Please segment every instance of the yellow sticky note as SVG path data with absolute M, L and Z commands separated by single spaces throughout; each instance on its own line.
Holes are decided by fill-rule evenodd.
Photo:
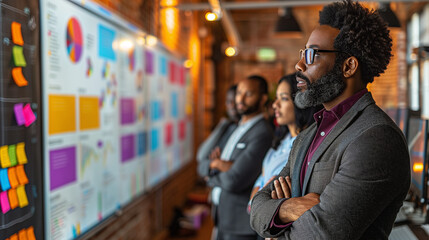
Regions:
M 48 129 L 49 135 L 61 133 L 72 132 L 76 131 L 76 97 L 71 95 L 49 95 L 48 100 L 48 107 L 49 113 L 48 120 L 49 124 Z
M 19 240 L 27 240 L 27 230 L 25 229 L 23 229 L 18 232 L 19 238 Z
M 16 149 L 18 161 L 19 164 L 26 164 L 28 162 L 25 151 L 25 143 L 23 142 L 19 143 L 18 142 Z
M 97 97 L 79 97 L 79 102 L 80 130 L 84 130 L 97 129 L 100 127 L 100 119 L 99 98 Z
M 28 81 L 25 78 L 22 72 L 22 67 L 14 67 L 12 70 L 12 76 L 17 86 L 21 87 L 26 86 L 28 85 Z
M 19 184 L 16 172 L 16 167 L 10 167 L 12 168 L 8 168 L 8 175 L 11 188 L 16 188 Z
M 36 238 L 34 232 L 34 227 L 32 226 L 28 228 L 27 229 L 27 236 L 28 240 L 36 240 Z
M 12 209 L 14 209 L 19 206 L 18 198 L 17 194 L 16 189 L 13 188 L 8 190 L 8 196 L 11 210 Z
M 7 168 L 11 166 L 11 163 L 9 157 L 8 149 L 8 145 L 5 145 L 0 147 L 0 157 L 1 167 L 3 168 Z
M 24 43 L 23 36 L 22 38 L 21 24 L 16 22 L 12 22 L 11 26 L 12 40 L 14 44 L 21 45 L 21 47 Z
M 28 205 L 28 199 L 26 194 L 24 185 L 21 185 L 16 188 L 16 189 L 18 197 L 19 205 L 22 208 Z
M 29 182 L 25 172 L 24 167 L 23 165 L 20 165 L 16 166 L 16 172 L 19 184 L 24 185 L 28 183 Z
M 16 46 L 13 46 L 12 52 L 15 66 L 20 67 L 26 67 L 26 61 L 23 52 L 23 47 L 15 45 Z

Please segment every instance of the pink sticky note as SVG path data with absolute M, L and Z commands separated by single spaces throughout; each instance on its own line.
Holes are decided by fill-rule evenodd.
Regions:
M 23 108 L 23 113 L 25 120 L 25 126 L 27 127 L 31 125 L 36 119 L 36 117 L 33 112 L 30 106 L 30 104 L 26 104 Z
M 14 105 L 14 110 L 15 116 L 18 126 L 24 125 L 25 123 L 25 118 L 23 112 L 23 103 L 19 103 Z
M 7 191 L 4 191 L 0 193 L 0 197 L 1 207 L 3 214 L 7 213 L 10 209 L 9 201 L 8 198 Z

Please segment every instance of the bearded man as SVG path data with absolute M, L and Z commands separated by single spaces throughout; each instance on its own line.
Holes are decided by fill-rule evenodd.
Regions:
M 211 198 L 213 205 L 212 215 L 214 216 L 215 227 L 215 239 L 222 240 L 252 240 L 256 239 L 257 235 L 250 227 L 250 217 L 247 211 L 247 206 L 254 183 L 261 172 L 263 158 L 270 147 L 273 139 L 272 129 L 269 124 L 264 118 L 262 113 L 268 98 L 268 86 L 266 80 L 262 77 L 257 75 L 253 75 L 238 82 L 235 98 L 236 109 L 241 117 L 237 127 L 228 139 L 222 151 L 218 148 L 214 149 L 210 157 L 211 161 L 209 165 L 210 169 L 203 171 L 212 173 L 206 179 L 209 186 L 213 187 L 211 194 Z
M 320 13 L 319 25 L 311 34 L 304 50 L 300 50 L 300 60 L 296 65 L 298 86 L 302 91 L 295 96 L 296 105 L 305 107 L 323 104 L 324 109 L 314 115 L 316 122 L 297 136 L 287 164 L 276 179 L 254 197 L 251 208 L 251 226 L 260 235 L 268 238 L 289 239 L 388 239 L 396 216 L 408 191 L 410 183 L 410 171 L 409 156 L 406 141 L 401 131 L 395 124 L 375 103 L 365 86 L 386 70 L 391 56 L 391 40 L 387 26 L 376 11 L 371 11 L 352 1 L 342 1 L 325 6 Z

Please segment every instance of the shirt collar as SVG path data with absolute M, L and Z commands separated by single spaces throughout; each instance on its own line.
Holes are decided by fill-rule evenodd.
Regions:
M 323 117 L 325 113 L 328 114 L 335 116 L 337 120 L 341 119 L 362 96 L 368 92 L 368 91 L 365 87 L 364 89 L 356 93 L 350 97 L 338 104 L 330 110 L 323 109 L 317 112 L 313 115 L 315 120 L 315 121 L 319 123 Z
M 257 122 L 259 120 L 263 118 L 263 114 L 261 113 L 260 113 L 244 123 L 243 124 L 241 120 L 240 119 L 239 126 L 240 127 L 251 126 Z

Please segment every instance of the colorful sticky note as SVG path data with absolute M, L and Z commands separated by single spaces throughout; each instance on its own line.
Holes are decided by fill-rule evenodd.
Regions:
M 34 232 L 34 228 L 33 226 L 29 226 L 31 227 L 27 228 L 27 236 L 28 240 L 36 240 L 35 234 Z
M 18 232 L 19 240 L 27 240 L 27 229 L 23 229 Z
M 14 143 L 13 145 L 9 145 L 8 151 L 9 153 L 9 157 L 11 164 L 11 166 L 13 166 L 17 165 L 18 161 L 17 163 L 16 149 L 16 145 Z
M 26 86 L 28 85 L 28 81 L 25 78 L 22 72 L 22 67 L 14 67 L 12 70 L 12 76 L 17 86 L 21 87 Z
M 15 104 L 14 107 L 15 118 L 18 126 L 24 125 L 25 123 L 25 118 L 23 112 L 23 103 L 17 103 L 19 104 Z
M 30 106 L 30 104 L 26 104 L 23 108 L 23 112 L 25 119 L 25 126 L 27 127 L 31 125 L 36 119 L 36 117 L 33 112 Z
M 26 164 L 28 162 L 25 150 L 25 143 L 23 142 L 17 144 L 16 151 L 19 165 L 20 164 Z
M 11 188 L 16 188 L 19 184 L 16 171 L 16 167 L 10 167 L 12 168 L 8 168 L 8 175 Z
M 8 190 L 8 195 L 9 199 L 10 207 L 12 210 L 19 206 L 18 198 L 17 194 L 16 189 L 12 188 L 13 189 Z
M 19 205 L 22 208 L 28 205 L 28 201 L 27 194 L 26 194 L 24 185 L 21 185 L 16 188 L 16 189 L 18 197 Z
M 20 240 L 18 238 L 18 234 L 12 234 L 14 235 L 10 236 L 9 240 Z
M 23 47 L 15 45 L 16 46 L 13 46 L 12 52 L 15 66 L 20 67 L 26 67 L 26 61 L 23 52 Z
M 11 163 L 9 157 L 8 149 L 8 145 L 5 145 L 0 147 L 0 157 L 1 167 L 3 168 L 7 168 L 11 166 Z
M 16 22 L 12 22 L 11 26 L 12 40 L 14 44 L 21 45 L 21 47 L 24 43 L 24 41 L 22 35 L 21 28 L 21 24 Z
M 10 189 L 11 188 L 8 176 L 8 170 L 6 169 L 0 169 L 0 184 L 3 191 L 6 191 Z
M 8 199 L 7 192 L 5 191 L 0 193 L 0 199 L 1 207 L 3 214 L 7 213 L 10 209 L 10 207 Z
M 29 182 L 25 172 L 24 167 L 23 165 L 19 165 L 17 166 L 16 167 L 16 172 L 19 183 L 19 184 L 24 185 L 28 183 Z

